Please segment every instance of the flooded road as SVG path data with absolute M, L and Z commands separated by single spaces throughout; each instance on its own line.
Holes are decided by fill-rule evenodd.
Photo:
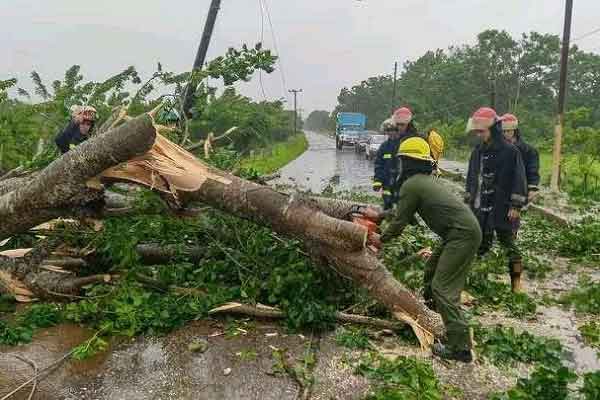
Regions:
M 333 185 L 336 191 L 371 191 L 374 166 L 373 161 L 367 160 L 364 153 L 357 154 L 352 147 L 347 147 L 340 151 L 336 150 L 334 139 L 323 134 L 307 131 L 306 136 L 309 143 L 309 149 L 298 158 L 286 166 L 281 171 L 281 177 L 274 183 L 297 186 L 301 190 L 320 193 L 329 185 Z M 442 168 L 458 172 L 465 172 L 465 163 L 442 160 L 441 164 Z

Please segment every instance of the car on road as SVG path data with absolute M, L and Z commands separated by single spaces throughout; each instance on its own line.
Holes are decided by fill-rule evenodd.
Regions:
M 387 135 L 371 135 L 369 138 L 365 147 L 365 157 L 368 159 L 374 159 L 379 148 L 382 143 L 387 139 Z
M 368 145 L 369 139 L 370 141 L 371 136 L 379 134 L 375 131 L 364 131 L 362 136 L 360 140 L 356 143 L 355 144 L 355 152 L 360 153 L 365 152 Z
M 336 145 L 337 149 L 341 150 L 345 146 L 350 146 L 354 147 L 358 145 L 362 142 L 366 142 L 368 137 L 364 131 L 352 130 L 342 130 L 336 139 Z

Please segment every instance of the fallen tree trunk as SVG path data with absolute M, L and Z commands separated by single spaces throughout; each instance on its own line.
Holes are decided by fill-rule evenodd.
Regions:
M 406 288 L 400 284 L 374 254 L 363 246 L 349 250 L 343 241 L 346 235 L 338 234 L 338 229 L 352 226 L 357 227 L 366 235 L 366 230 L 350 222 L 331 217 L 320 211 L 321 206 L 336 216 L 346 215 L 350 203 L 321 201 L 320 206 L 316 207 L 314 199 L 297 195 L 288 196 L 265 187 L 216 170 L 205 165 L 209 172 L 209 176 L 197 191 L 177 193 L 185 201 L 200 201 L 225 211 L 270 227 L 277 232 L 288 236 L 299 237 L 304 241 L 306 249 L 314 259 L 332 266 L 340 274 L 350 278 L 357 284 L 367 289 L 372 296 L 390 309 L 395 317 L 410 324 L 424 346 L 431 345 L 434 337 L 443 337 L 444 329 L 440 316 L 430 310 Z M 314 234 L 315 230 L 322 232 L 330 232 L 331 236 L 325 238 Z M 210 176 L 219 177 L 213 180 Z
M 373 297 L 389 308 L 395 317 L 410 324 L 424 347 L 431 345 L 434 338 L 444 336 L 444 328 L 440 316 L 430 310 L 407 289 L 400 284 L 370 250 L 366 249 L 367 230 L 346 220 L 353 204 L 349 202 L 315 199 L 299 194 L 288 195 L 213 168 L 198 160 L 189 153 L 158 135 L 157 141 L 149 153 L 103 174 L 104 179 L 119 181 L 136 182 L 173 195 L 181 206 L 194 202 L 200 202 L 268 227 L 281 234 L 302 240 L 307 251 L 313 259 L 320 263 L 330 265 L 340 274 L 350 278 L 357 284 L 367 289 Z
M 32 177 L 7 179 L 0 186 L 0 227 L 0 239 L 26 230 L 41 223 L 58 217 L 86 212 L 85 208 L 102 201 L 103 195 L 101 190 L 89 188 L 86 184 L 89 180 L 108 168 L 128 160 L 133 157 L 144 153 L 151 147 L 155 139 L 155 130 L 149 116 L 143 115 L 103 134 L 92 138 L 54 161 L 47 167 Z
M 365 247 L 367 232 L 365 228 L 345 220 L 353 203 L 315 199 L 298 194 L 287 195 L 258 184 L 244 180 L 206 165 L 182 149 L 156 134 L 150 117 L 144 116 L 127 121 L 119 127 L 92 138 L 50 165 L 25 184 L 0 197 L 0 238 L 28 229 L 49 218 L 72 213 L 72 206 L 87 206 L 98 199 L 99 191 L 89 189 L 84 183 L 104 170 L 129 158 L 128 162 L 102 172 L 102 178 L 107 180 L 135 182 L 173 196 L 178 203 L 182 205 L 197 201 L 268 227 L 281 234 L 301 239 L 307 251 L 314 260 L 329 265 L 342 275 L 351 278 L 356 284 L 366 288 L 373 297 L 389 308 L 394 317 L 411 325 L 424 348 L 430 345 L 435 337 L 444 336 L 444 328 L 440 316 L 431 311 L 407 289 L 399 283 L 371 251 Z M 38 296 L 44 296 L 50 292 L 75 291 L 83 278 L 69 277 L 57 278 L 55 271 L 40 271 L 39 263 L 26 262 L 28 268 L 12 265 L 10 260 L 0 259 L 0 268 L 19 278 Z M 88 279 L 96 281 L 107 277 L 95 276 Z

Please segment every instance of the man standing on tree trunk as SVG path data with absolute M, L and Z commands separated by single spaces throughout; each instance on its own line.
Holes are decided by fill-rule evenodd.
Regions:
M 81 143 L 88 139 L 95 122 L 96 112 L 96 108 L 89 106 L 73 106 L 71 109 L 71 120 L 65 129 L 55 138 L 55 142 L 62 154 L 64 154 Z
M 431 230 L 442 238 L 442 245 L 435 250 L 428 260 L 424 276 L 424 296 L 430 308 L 440 313 L 445 325 L 448 339 L 446 344 L 436 343 L 432 350 L 434 354 L 445 359 L 472 362 L 471 343 L 468 325 L 460 305 L 460 295 L 465 285 L 467 275 L 481 242 L 482 236 L 478 222 L 470 210 L 432 176 L 434 168 L 430 147 L 424 138 L 414 137 L 406 140 L 399 146 L 399 157 L 402 164 L 402 174 L 399 179 L 398 205 L 393 210 L 378 214 L 374 211 L 368 211 L 364 214 L 371 219 L 385 218 L 388 224 L 381 237 L 375 234 L 370 234 L 370 243 L 379 249 L 383 243 L 400 235 L 404 229 L 414 219 L 414 214 L 418 213 Z
M 511 144 L 517 147 L 520 152 L 524 164 L 527 183 L 528 203 L 532 202 L 538 194 L 540 178 L 539 169 L 539 153 L 534 147 L 523 141 L 520 130 L 518 126 L 518 120 L 515 115 L 506 113 L 501 117 L 503 134 L 506 141 Z M 516 219 L 513 223 L 513 233 L 516 238 L 520 226 L 520 219 Z
M 527 202 L 527 192 L 525 170 L 519 150 L 513 145 L 506 142 L 502 134 L 502 122 L 493 109 L 484 107 L 477 110 L 471 118 L 468 125 L 476 134 L 480 141 L 472 152 L 469 163 L 466 185 L 465 201 L 469 204 L 479 222 L 483 235 L 480 255 L 487 253 L 491 248 L 495 234 L 508 255 L 512 292 L 521 292 L 521 276 L 523 269 L 521 254 L 516 244 L 513 232 L 513 225 L 520 217 L 520 210 Z

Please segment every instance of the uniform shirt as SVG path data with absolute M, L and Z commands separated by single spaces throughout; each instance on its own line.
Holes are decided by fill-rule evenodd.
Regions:
M 375 158 L 374 167 L 374 185 L 378 184 L 385 189 L 391 189 L 396 181 L 398 164 L 396 156 L 400 142 L 400 139 L 394 139 L 388 138 L 385 142 L 380 145 Z
M 382 241 L 388 240 L 392 237 L 400 235 L 405 227 L 412 221 L 414 214 L 418 213 L 431 230 L 444 239 L 455 234 L 460 236 L 469 237 L 476 234 L 480 230 L 478 222 L 469 208 L 444 187 L 436 182 L 434 176 L 422 174 L 415 174 L 407 179 L 400 188 L 397 206 L 385 217 L 389 224 L 382 236 Z

